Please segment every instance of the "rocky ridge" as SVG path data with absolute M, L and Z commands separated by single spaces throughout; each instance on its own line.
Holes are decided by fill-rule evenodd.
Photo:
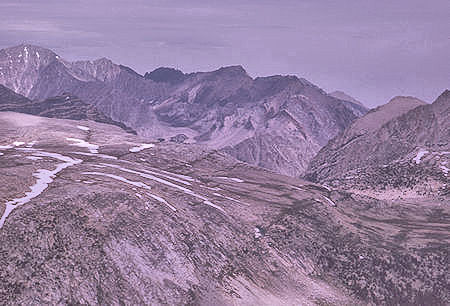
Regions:
M 97 110 L 95 106 L 85 103 L 77 97 L 70 94 L 64 94 L 60 96 L 48 98 L 46 100 L 34 102 L 23 96 L 16 93 L 0 84 L 0 111 L 10 111 L 52 118 L 79 120 L 92 120 L 97 122 L 115 125 L 120 127 L 129 133 L 136 134 L 136 132 L 119 122 L 113 120 Z

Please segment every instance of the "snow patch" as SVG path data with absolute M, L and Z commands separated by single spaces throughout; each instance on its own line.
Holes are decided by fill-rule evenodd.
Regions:
M 151 190 L 151 187 L 141 182 L 132 181 L 125 178 L 121 176 L 116 175 L 107 173 L 95 172 L 82 172 L 83 175 L 92 175 L 108 177 L 125 183 L 130 185 L 149 190 Z
M 332 206 L 336 206 L 336 205 L 332 200 L 325 196 L 322 197 Z
M 35 184 L 30 187 L 30 191 L 25 193 L 24 197 L 14 199 L 6 203 L 6 208 L 0 220 L 0 228 L 2 228 L 7 218 L 12 211 L 16 208 L 27 203 L 41 194 L 46 190 L 49 185 L 53 180 L 58 173 L 67 168 L 73 166 L 82 162 L 81 160 L 73 159 L 69 157 L 56 153 L 44 152 L 37 152 L 33 154 L 42 157 L 48 157 L 56 159 L 65 162 L 63 163 L 57 164 L 55 170 L 39 169 L 32 175 L 38 179 Z
M 26 147 L 28 148 L 32 148 L 37 142 L 36 141 L 32 141 L 32 142 L 27 143 Z
M 34 161 L 41 160 L 42 160 L 42 157 L 36 156 L 27 156 L 24 158 L 29 159 Z
M 100 165 L 92 165 L 93 167 L 102 168 L 106 168 L 106 166 Z
M 191 183 L 178 178 L 174 177 L 171 175 L 164 174 L 153 171 L 147 170 L 142 169 L 144 170 L 141 171 L 151 174 L 156 175 L 170 179 L 177 182 L 181 183 L 185 185 L 191 186 L 192 185 Z M 168 172 L 164 171 L 167 173 L 170 173 Z
M 158 196 L 153 194 L 147 193 L 147 195 L 160 202 L 161 203 L 162 203 L 168 206 L 172 211 L 176 212 L 178 210 L 175 207 L 170 204 L 164 199 Z
M 336 204 L 331 200 L 327 197 L 326 196 L 322 196 L 322 198 L 323 198 L 332 206 L 336 206 Z M 319 199 L 314 199 L 318 202 L 322 203 L 324 202 Z
M 74 142 L 76 142 L 75 144 L 71 144 L 71 145 L 81 147 L 87 148 L 91 153 L 97 154 L 99 146 L 94 144 L 89 143 L 83 140 L 75 138 L 66 138 L 66 140 Z
M 122 171 L 138 175 L 145 178 L 156 181 L 157 182 L 165 185 L 179 190 L 187 194 L 197 198 L 203 201 L 204 204 L 211 206 L 225 213 L 225 211 L 220 207 L 209 201 L 209 199 L 196 193 L 189 189 L 178 185 L 153 175 L 133 170 L 118 166 L 119 165 L 108 164 L 102 163 L 102 165 L 118 169 Z
M 230 197 L 226 196 L 216 192 L 214 192 L 213 195 L 215 195 L 215 196 L 223 198 L 234 202 L 248 206 L 249 206 L 249 204 L 241 202 L 240 200 Z
M 84 131 L 90 131 L 90 128 L 85 126 L 82 126 L 78 125 L 77 128 Z
M 153 144 L 142 144 L 139 146 L 130 148 L 129 151 L 133 153 L 136 153 L 146 149 L 155 147 L 155 145 Z
M 262 237 L 262 235 L 259 228 L 255 227 L 254 229 L 255 233 L 254 235 L 255 239 L 257 239 L 261 237 Z
M 167 171 L 160 169 L 158 169 L 158 171 L 172 176 L 175 176 L 182 179 L 187 181 L 194 182 L 195 180 L 195 179 L 189 176 L 175 173 Z
M 416 162 L 416 164 L 420 164 L 422 157 L 428 153 L 430 152 L 428 151 L 423 149 L 419 149 L 419 150 L 415 158 L 412 158 L 414 159 L 412 160 Z
M 96 153 L 97 154 L 92 153 L 82 152 L 70 152 L 73 154 L 88 156 L 92 156 L 99 157 L 105 159 L 117 160 L 117 157 L 104 154 L 100 154 Z
M 234 181 L 234 182 L 243 183 L 244 181 L 244 180 L 237 178 L 233 177 L 229 177 L 219 176 L 221 177 L 217 177 L 217 178 L 225 180 Z

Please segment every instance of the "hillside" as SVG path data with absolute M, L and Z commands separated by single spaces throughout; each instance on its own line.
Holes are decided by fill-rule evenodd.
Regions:
M 0 210 L 0 265 L 0 293 L 3 305 L 28 304 L 219 304 L 226 305 L 247 304 L 356 305 L 370 302 L 376 304 L 446 304 L 450 300 L 446 289 L 449 285 L 449 208 L 433 201 L 412 206 L 400 203 L 389 204 L 369 198 L 325 188 L 300 180 L 279 175 L 243 164 L 219 152 L 208 152 L 198 146 L 163 143 L 150 144 L 113 126 L 93 122 L 54 119 L 4 112 L 0 114 Z
M 363 117 L 357 120 L 339 136 L 328 143 L 312 161 L 306 176 L 313 181 L 325 183 L 342 188 L 364 190 L 373 196 L 372 190 L 376 190 L 388 196 L 399 197 L 412 197 L 428 195 L 448 195 L 448 162 L 450 158 L 450 93 L 447 89 L 433 104 L 428 104 L 414 98 L 406 97 L 399 97 L 392 100 L 387 104 L 372 110 Z

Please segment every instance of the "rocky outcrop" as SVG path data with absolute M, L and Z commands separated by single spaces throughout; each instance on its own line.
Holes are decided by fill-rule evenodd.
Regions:
M 339 133 L 367 109 L 359 105 L 334 98 L 306 80 L 291 76 L 275 76 L 252 79 L 241 66 L 224 67 L 215 71 L 186 74 L 172 68 L 160 68 L 143 76 L 126 67 L 117 65 L 106 59 L 92 61 L 68 62 L 48 50 L 45 62 L 37 59 L 38 48 L 31 46 L 20 46 L 2 51 L 10 58 L 15 58 L 26 49 L 29 55 L 27 64 L 19 65 L 6 61 L 0 64 L 8 72 L 0 82 L 20 92 L 35 100 L 42 100 L 69 92 L 95 107 L 109 117 L 130 127 L 143 136 L 153 139 L 161 138 L 168 139 L 179 134 L 187 135 L 187 142 L 203 144 L 212 149 L 223 150 L 243 161 L 294 177 L 303 174 L 310 160 L 327 141 Z M 31 69 L 38 71 L 27 78 L 25 72 Z

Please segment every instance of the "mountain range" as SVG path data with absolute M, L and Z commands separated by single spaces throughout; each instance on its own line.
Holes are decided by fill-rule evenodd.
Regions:
M 367 108 L 352 100 L 336 98 L 304 79 L 293 76 L 250 77 L 241 66 L 224 67 L 215 71 L 186 74 L 172 68 L 159 68 L 142 76 L 131 69 L 104 58 L 93 61 L 83 61 L 69 62 L 47 49 L 29 45 L 21 46 L 0 50 L 0 83 L 16 92 L 34 101 L 40 101 L 66 93 L 77 97 L 86 103 L 92 105 L 106 116 L 129 127 L 142 136 L 153 139 L 175 139 L 204 145 L 210 149 L 222 150 L 242 161 L 288 175 L 299 176 L 304 174 L 309 162 L 328 141 L 340 133 L 353 121 L 367 112 Z

